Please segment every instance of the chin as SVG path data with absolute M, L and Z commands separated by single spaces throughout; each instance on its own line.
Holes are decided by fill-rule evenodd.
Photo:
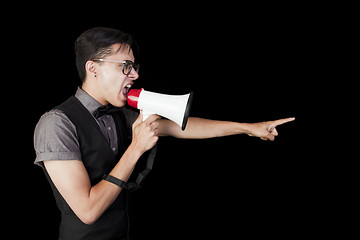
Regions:
M 123 95 L 121 94 L 117 100 L 116 98 L 116 102 L 112 103 L 113 106 L 118 107 L 124 107 L 127 103 L 127 98 Z
M 121 101 L 122 102 L 117 101 L 116 103 L 112 104 L 113 106 L 118 107 L 124 107 L 126 104 L 126 100 L 125 102 Z

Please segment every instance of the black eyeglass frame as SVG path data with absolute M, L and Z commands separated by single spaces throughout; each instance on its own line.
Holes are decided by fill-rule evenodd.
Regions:
M 121 63 L 122 65 L 122 70 L 123 74 L 127 76 L 131 73 L 132 69 L 134 69 L 138 74 L 139 72 L 140 64 L 132 62 L 133 61 L 127 60 L 117 61 L 117 60 L 99 59 L 91 59 L 91 61 L 98 62 L 104 62 L 117 63 Z M 129 69 L 125 73 L 126 66 L 129 66 Z

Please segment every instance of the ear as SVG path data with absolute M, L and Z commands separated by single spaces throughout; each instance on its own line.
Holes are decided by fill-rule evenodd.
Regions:
M 90 60 L 86 62 L 85 67 L 87 74 L 87 76 L 95 76 L 96 78 L 96 74 L 97 64 L 93 61 Z

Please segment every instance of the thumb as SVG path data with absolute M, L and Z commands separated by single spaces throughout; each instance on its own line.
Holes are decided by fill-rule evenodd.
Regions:
M 275 136 L 270 133 L 265 136 L 263 137 L 260 137 L 261 139 L 267 141 L 267 140 L 274 141 L 275 137 Z

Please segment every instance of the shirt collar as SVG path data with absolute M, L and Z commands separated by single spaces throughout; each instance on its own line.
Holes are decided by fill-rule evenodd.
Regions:
M 88 94 L 88 93 L 81 89 L 81 87 L 78 87 L 77 92 L 76 90 L 75 96 L 84 106 L 92 115 L 96 109 L 101 106 L 103 105 L 101 104 Z

